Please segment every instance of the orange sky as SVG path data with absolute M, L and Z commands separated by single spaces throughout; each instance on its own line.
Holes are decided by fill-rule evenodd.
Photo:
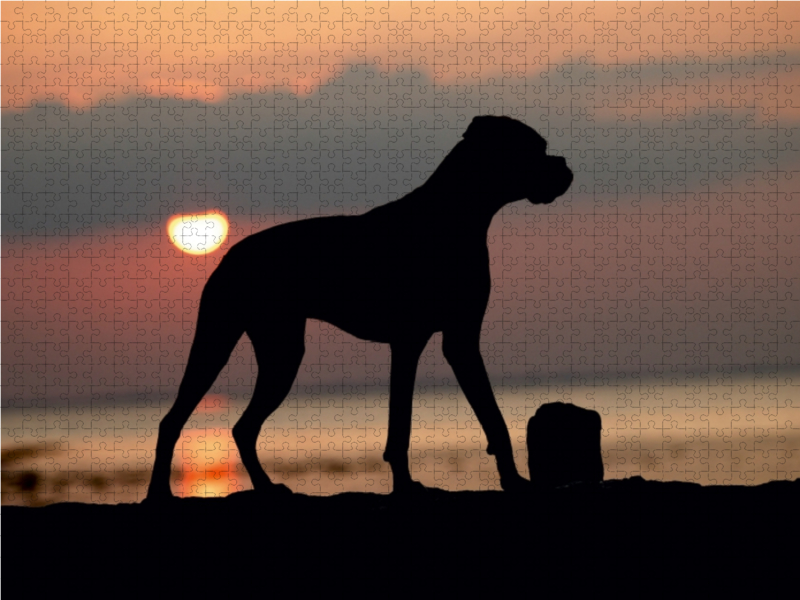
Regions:
M 639 63 L 663 59 L 665 54 L 723 62 L 761 52 L 773 55 L 796 36 L 800 7 L 799 3 L 645 3 L 641 9 L 636 3 L 439 3 L 288 3 L 268 4 L 232 3 L 103 3 L 2 2 L 2 62 L 3 108 L 22 109 L 35 99 L 85 106 L 109 97 L 171 97 L 221 103 L 233 92 L 267 93 L 281 88 L 308 95 L 354 63 L 368 64 L 383 72 L 412 65 L 442 85 L 488 82 L 500 78 L 512 84 L 547 68 L 548 62 Z
M 4 155 L 4 213 L 17 226 L 3 229 L 4 313 L 17 319 L 6 327 L 7 397 L 90 395 L 94 386 L 172 390 L 177 384 L 203 281 L 229 244 L 284 217 L 353 212 L 408 192 L 435 166 L 414 167 L 410 150 L 400 160 L 405 171 L 377 161 L 364 163 L 384 179 L 353 178 L 344 147 L 387 148 L 390 128 L 404 129 L 403 117 L 418 109 L 417 121 L 430 118 L 432 86 L 416 86 L 398 114 L 382 115 L 375 141 L 352 133 L 323 147 L 342 157 L 330 180 L 318 176 L 327 166 L 291 164 L 297 157 L 314 159 L 292 148 L 319 148 L 319 136 L 274 146 L 275 164 L 248 165 L 256 176 L 226 167 L 261 153 L 256 144 L 243 159 L 221 115 L 204 114 L 224 134 L 221 151 L 195 138 L 188 115 L 186 135 L 173 143 L 146 137 L 165 124 L 182 125 L 168 110 L 136 112 L 136 136 L 127 131 L 119 140 L 107 129 L 85 132 L 92 117 L 71 112 L 65 128 L 58 110 L 40 132 L 31 102 L 67 103 L 73 107 L 100 106 L 107 96 L 116 102 L 161 97 L 224 103 L 231 94 L 289 91 L 311 95 L 355 63 L 381 72 L 405 69 L 440 85 L 463 85 L 472 104 L 443 93 L 454 114 L 438 148 L 450 148 L 458 137 L 457 122 L 493 108 L 475 90 L 503 107 L 503 85 L 547 81 L 554 89 L 506 96 L 527 122 L 552 124 L 551 146 L 564 153 L 577 176 L 570 192 L 547 212 L 510 208 L 490 237 L 506 296 L 487 312 L 487 339 L 553 350 L 554 360 L 593 364 L 592 345 L 581 351 L 558 327 L 582 313 L 584 297 L 623 305 L 639 291 L 652 303 L 622 320 L 634 321 L 666 311 L 689 319 L 721 314 L 740 323 L 719 328 L 715 360 L 791 360 L 792 282 L 797 282 L 797 160 L 792 138 L 800 118 L 798 98 L 800 3 L 626 4 L 346 4 L 6 3 L 2 3 L 2 104 L 9 143 Z M 232 231 L 220 251 L 209 257 L 184 257 L 166 240 L 167 217 L 207 208 L 228 210 Z M 642 336 L 642 365 L 663 365 L 662 346 Z M 575 326 L 575 340 L 607 336 L 588 316 Z M 697 294 L 695 286 L 722 306 L 696 310 L 687 299 Z M 625 85 L 638 95 L 631 109 L 619 66 L 642 67 Z M 526 310 L 540 319 L 551 300 L 559 316 L 529 325 Z M 336 125 L 358 123 L 359 114 L 341 108 Z M 709 323 L 686 327 L 705 345 Z M 778 352 L 765 343 L 752 352 L 751 341 L 781 338 Z M 647 124 L 657 133 L 634 131 L 630 141 L 621 134 Z M 592 88 L 572 92 L 589 73 Z M 524 294 L 518 290 L 535 272 L 537 280 Z M 683 219 L 676 236 L 671 212 Z M 633 351 L 620 349 L 621 361 L 629 360 Z M 549 91 L 549 106 L 535 105 Z M 90 111 L 106 118 L 114 109 Z M 619 249 L 613 261 L 601 253 Z M 201 158 L 208 169 L 191 169 Z M 274 184 L 276 172 L 291 173 Z

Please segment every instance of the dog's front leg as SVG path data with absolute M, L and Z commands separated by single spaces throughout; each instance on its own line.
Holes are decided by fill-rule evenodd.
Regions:
M 489 444 L 487 452 L 495 456 L 502 487 L 507 491 L 518 491 L 530 489 L 530 482 L 519 475 L 514 460 L 510 437 L 505 421 L 497 404 L 479 348 L 479 330 L 476 335 L 465 335 L 461 332 L 444 333 L 443 352 L 446 359 L 451 366 L 458 381 L 479 422 L 483 428 Z
M 411 431 L 413 393 L 418 360 L 430 336 L 419 336 L 391 344 L 391 363 L 388 438 L 384 458 L 390 464 L 393 478 L 393 492 L 398 493 L 406 492 L 421 486 L 412 481 L 409 468 L 409 451 Z

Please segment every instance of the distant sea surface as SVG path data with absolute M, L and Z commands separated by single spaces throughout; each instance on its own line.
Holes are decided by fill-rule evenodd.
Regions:
M 775 480 L 800 478 L 800 382 L 789 379 L 752 380 L 718 385 L 642 385 L 607 387 L 554 386 L 512 391 L 496 388 L 497 398 L 509 426 L 519 471 L 527 476 L 526 423 L 542 403 L 562 401 L 599 411 L 603 422 L 602 449 L 606 480 L 640 475 L 647 479 L 721 485 L 753 485 Z M 110 406 L 84 405 L 52 405 L 2 409 L 2 504 L 39 506 L 57 502 L 125 503 L 142 501 L 148 487 L 159 422 L 170 406 L 154 406 L 146 401 Z M 271 478 L 302 494 L 327 495 L 349 491 L 390 493 L 391 476 L 382 456 L 387 434 L 388 397 L 370 396 L 348 399 L 291 395 L 265 424 L 258 442 L 259 457 Z M 464 396 L 456 393 L 415 395 L 410 461 L 414 477 L 427 486 L 453 490 L 481 490 L 500 489 L 494 458 L 486 453 L 486 440 Z M 250 483 L 230 433 L 246 402 L 212 394 L 204 399 L 185 428 L 173 458 L 172 492 L 180 496 L 221 496 L 250 488 Z

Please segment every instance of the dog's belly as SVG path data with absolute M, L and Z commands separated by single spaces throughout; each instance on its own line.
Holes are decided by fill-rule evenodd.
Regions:
M 401 338 L 400 329 L 385 322 L 378 321 L 373 323 L 369 323 L 362 320 L 324 318 L 317 316 L 312 316 L 311 318 L 327 322 L 337 327 L 347 333 L 363 340 L 382 343 L 391 343 Z
M 360 339 L 391 344 L 395 340 L 408 338 L 410 334 L 430 335 L 443 328 L 443 313 L 439 308 L 428 303 L 420 303 L 418 299 L 399 298 L 388 293 L 376 290 L 367 293 L 366 297 L 355 297 L 352 293 L 344 293 L 336 298 L 324 293 L 319 295 L 320 302 L 307 306 L 306 317 L 325 321 Z

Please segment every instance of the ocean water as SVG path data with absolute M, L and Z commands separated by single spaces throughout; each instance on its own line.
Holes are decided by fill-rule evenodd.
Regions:
M 703 484 L 753 484 L 800 477 L 800 384 L 790 379 L 752 380 L 713 385 L 662 384 L 604 387 L 496 388 L 497 398 L 510 430 L 518 468 L 527 477 L 526 424 L 542 403 L 562 401 L 597 410 L 603 419 L 602 450 L 606 480 L 641 475 L 647 479 L 687 481 Z M 158 424 L 170 406 L 143 401 L 112 405 L 37 405 L 2 409 L 2 504 L 35 506 L 64 501 L 103 503 L 139 502 L 144 498 L 150 477 Z M 390 493 L 390 470 L 382 458 L 388 424 L 388 396 L 350 398 L 290 396 L 265 424 L 258 442 L 259 457 L 270 477 L 297 492 L 312 495 L 326 495 L 349 491 Z M 450 490 L 499 490 L 494 458 L 485 452 L 486 440 L 464 396 L 454 392 L 415 395 L 410 461 L 413 476 L 425 485 Z M 222 496 L 251 487 L 230 432 L 247 402 L 218 394 L 205 397 L 185 428 L 173 458 L 172 490 L 178 496 Z

